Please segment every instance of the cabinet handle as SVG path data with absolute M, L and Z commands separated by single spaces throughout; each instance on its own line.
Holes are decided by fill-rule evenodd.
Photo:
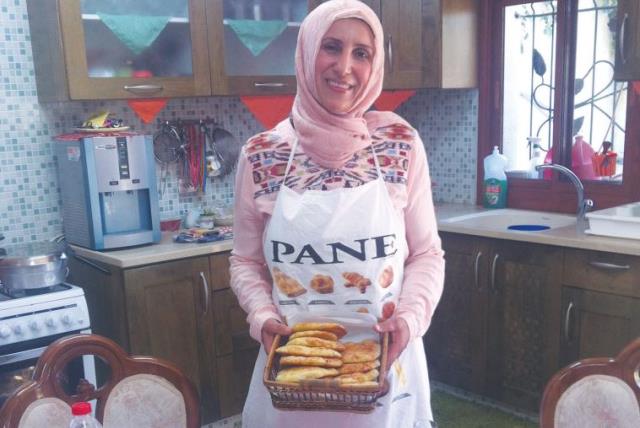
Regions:
M 202 284 L 205 291 L 205 301 L 203 315 L 206 315 L 208 312 L 210 296 L 209 295 L 209 288 L 208 283 L 205 276 L 203 272 L 200 272 L 199 274 L 202 281 Z
M 124 88 L 127 91 L 136 94 L 151 94 L 159 92 L 163 90 L 163 86 L 159 85 L 125 85 Z
M 618 34 L 618 42 L 620 57 L 623 64 L 626 64 L 627 60 L 625 53 L 624 42 L 625 40 L 626 24 L 628 20 L 629 14 L 625 12 Z
M 389 66 L 389 72 L 393 72 L 394 67 L 393 58 L 393 49 L 392 36 L 389 36 L 387 43 L 387 47 Z
M 280 82 L 254 82 L 254 87 L 263 88 L 279 88 L 287 86 L 286 83 Z
M 479 282 L 479 262 L 482 256 L 482 252 L 478 251 L 478 252 L 475 259 L 474 267 L 475 283 L 476 289 L 480 289 Z
M 495 254 L 492 262 L 491 271 L 491 282 L 490 286 L 491 290 L 495 292 L 496 290 L 495 282 L 496 274 L 496 268 L 497 262 L 500 256 L 499 254 Z
M 590 266 L 601 269 L 611 271 L 619 271 L 628 270 L 630 269 L 630 265 L 620 265 L 611 263 L 594 261 L 590 261 L 589 264 Z
M 571 340 L 570 334 L 569 330 L 570 324 L 571 313 L 574 307 L 574 304 L 571 300 L 568 305 L 565 313 L 564 328 L 564 333 L 565 341 L 568 342 Z

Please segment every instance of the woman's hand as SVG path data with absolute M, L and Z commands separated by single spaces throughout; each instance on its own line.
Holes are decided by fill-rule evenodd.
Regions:
M 266 353 L 269 354 L 276 334 L 283 335 L 290 335 L 292 332 L 291 328 L 274 318 L 269 318 L 263 325 L 261 333 L 261 337 L 262 343 Z
M 410 338 L 410 333 L 409 328 L 405 320 L 401 318 L 392 317 L 375 325 L 374 329 L 379 332 L 389 332 L 389 344 L 386 370 L 390 370 L 392 364 L 399 356 L 406 347 Z

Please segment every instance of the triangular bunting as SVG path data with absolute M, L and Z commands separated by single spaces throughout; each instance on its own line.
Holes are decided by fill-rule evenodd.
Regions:
M 282 33 L 287 26 L 287 22 L 276 20 L 267 20 L 263 21 L 251 20 L 233 20 L 229 19 L 225 21 L 236 34 L 241 41 L 251 52 L 253 56 L 257 56 L 275 39 Z
M 128 100 L 128 105 L 144 123 L 148 124 L 152 122 L 160 111 L 166 106 L 167 102 L 167 98 L 159 98 L 157 99 L 134 99 Z
M 242 96 L 240 99 L 262 125 L 267 129 L 271 129 L 280 122 L 288 117 L 291 111 L 294 99 L 294 95 L 274 95 L 272 96 Z
M 415 94 L 415 90 L 400 90 L 396 91 L 383 91 L 374 103 L 375 108 L 379 111 L 393 111 L 399 106 L 409 99 Z

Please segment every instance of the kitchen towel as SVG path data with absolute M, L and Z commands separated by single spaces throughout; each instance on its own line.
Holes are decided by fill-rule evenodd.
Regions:
M 251 52 L 253 56 L 257 56 L 275 39 L 282 33 L 287 26 L 287 22 L 279 20 L 266 20 L 262 21 L 252 20 L 233 20 L 229 19 L 225 21 L 236 34 L 240 40 Z
M 166 26 L 170 18 L 169 16 L 130 15 L 116 15 L 100 13 L 98 15 L 104 24 L 136 55 L 140 54 L 144 50 L 151 45 Z

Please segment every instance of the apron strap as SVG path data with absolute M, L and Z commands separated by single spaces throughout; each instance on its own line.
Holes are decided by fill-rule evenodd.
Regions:
M 291 150 L 283 179 L 282 184 L 284 187 L 288 176 L 297 147 L 298 143 L 298 139 L 296 138 L 295 138 L 292 144 Z
M 378 158 L 375 152 L 375 148 L 372 141 L 371 147 L 371 150 L 375 165 L 377 172 L 377 178 L 382 178 L 382 174 Z

